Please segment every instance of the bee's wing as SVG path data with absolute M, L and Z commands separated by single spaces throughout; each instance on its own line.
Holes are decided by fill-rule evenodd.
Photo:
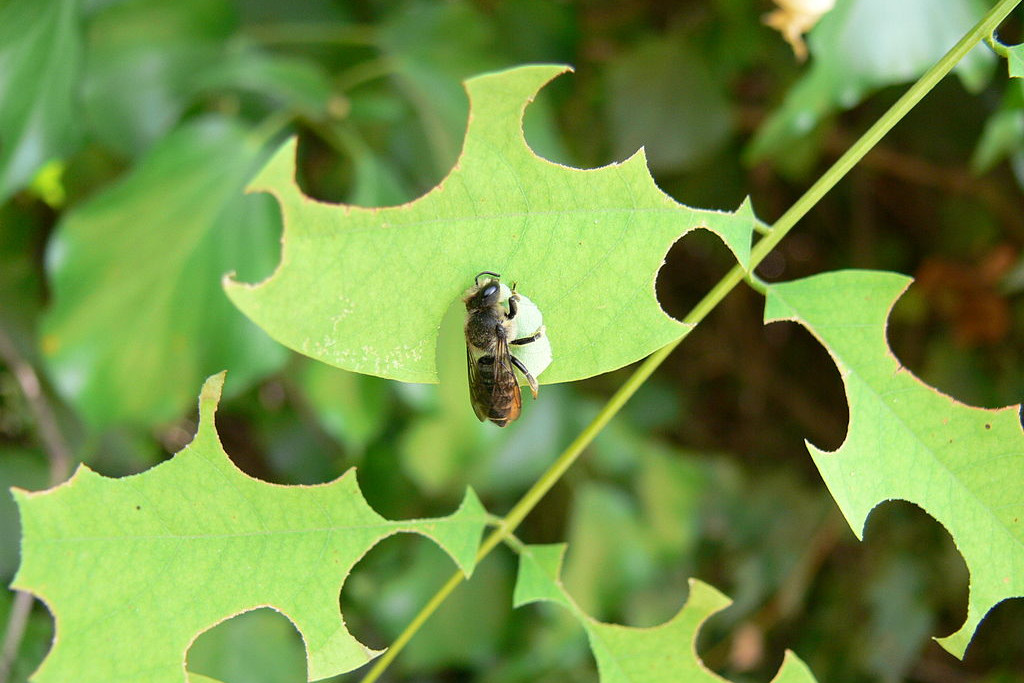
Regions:
M 477 361 L 469 347 L 467 345 L 467 358 L 468 380 L 471 403 L 475 413 L 480 421 L 484 421 L 488 419 L 490 392 L 483 384 L 479 376 Z
M 508 405 L 509 409 L 506 418 L 506 423 L 516 420 L 520 416 L 522 402 L 519 384 L 514 372 L 507 339 L 499 335 L 495 347 L 495 379 L 492 394 L 492 405 Z

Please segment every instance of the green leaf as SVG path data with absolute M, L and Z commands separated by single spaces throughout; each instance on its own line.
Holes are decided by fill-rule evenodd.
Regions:
M 1009 84 L 998 109 L 989 115 L 971 159 L 971 171 L 977 174 L 985 173 L 1005 158 L 1019 154 L 1024 146 L 1024 82 L 1016 81 Z
M 560 578 L 565 545 L 534 545 L 525 547 L 520 554 L 520 565 L 514 597 L 516 607 L 535 601 L 551 601 L 568 609 L 581 623 L 587 633 L 598 668 L 601 683 L 676 683 L 680 681 L 722 681 L 726 680 L 707 669 L 696 653 L 695 644 L 698 629 L 709 616 L 730 604 L 728 599 L 712 587 L 696 579 L 690 580 L 690 595 L 682 609 L 667 623 L 651 628 L 634 628 L 598 622 L 583 612 L 563 587 Z M 775 683 L 811 682 L 815 680 L 806 665 L 792 652 L 787 651 L 782 667 L 773 679 Z
M 845 442 L 834 453 L 823 452 L 808 444 L 811 455 L 854 532 L 861 537 L 868 513 L 879 503 L 896 498 L 916 504 L 946 527 L 964 558 L 971 574 L 967 619 L 959 631 L 938 641 L 950 652 L 961 657 L 982 618 L 997 602 L 1024 594 L 1024 525 L 1019 504 L 1024 495 L 1024 441 L 1017 406 L 994 410 L 966 406 L 922 383 L 902 367 L 886 345 L 886 322 L 892 305 L 909 283 L 908 278 L 890 273 L 862 271 L 841 271 L 768 287 L 765 322 L 784 319 L 800 322 L 825 346 L 838 366 L 849 402 L 850 422 Z
M 996 53 L 1007 60 L 1008 66 L 1008 75 L 1012 78 L 1020 78 L 1024 77 L 1024 44 L 1010 45 L 1003 44 L 993 35 L 990 39 L 990 45 Z
M 543 84 L 566 69 L 560 66 L 529 66 L 467 80 L 471 106 L 470 122 L 461 157 L 449 176 L 430 193 L 407 205 L 373 209 L 320 203 L 305 197 L 295 183 L 295 142 L 285 145 L 270 161 L 250 187 L 271 192 L 281 204 L 285 225 L 282 263 L 271 279 L 254 286 L 228 280 L 224 285 L 235 304 L 270 335 L 292 349 L 338 367 L 410 382 L 437 382 L 435 354 L 438 331 L 444 314 L 483 269 L 499 272 L 540 307 L 554 352 L 554 363 L 539 379 L 548 383 L 575 380 L 615 369 L 645 356 L 682 334 L 686 327 L 663 313 L 655 297 L 654 280 L 670 245 L 690 229 L 703 226 L 719 234 L 741 262 L 746 264 L 755 217 L 746 203 L 735 214 L 691 209 L 675 202 L 653 185 L 641 152 L 625 162 L 594 170 L 579 170 L 551 163 L 534 155 L 522 138 L 521 119 L 525 106 Z
M 1007 54 L 1009 76 L 1013 78 L 1024 78 L 1024 44 L 1019 44 L 1008 47 L 1008 56 Z
M 252 92 L 277 102 L 279 106 L 291 109 L 311 118 L 325 117 L 332 91 L 327 76 L 317 63 L 301 58 L 263 53 L 248 46 L 243 49 L 229 51 L 216 63 L 207 65 L 203 72 L 194 76 L 191 82 L 193 88 L 217 94 L 226 89 Z
M 62 393 L 76 403 L 82 414 L 96 426 L 129 419 L 149 423 L 170 419 L 185 410 L 195 387 L 210 373 L 226 367 L 234 373 L 232 387 L 235 391 L 281 366 L 287 354 L 233 308 L 218 285 L 223 273 L 244 266 L 251 274 L 268 273 L 277 250 L 278 229 L 271 205 L 240 193 L 259 160 L 260 148 L 235 124 L 215 118 L 190 125 L 161 141 L 126 179 L 67 214 L 48 248 L 48 265 L 53 287 L 53 303 L 44 320 L 43 345 L 51 373 Z
M 78 114 L 76 110 L 75 93 L 81 56 L 81 39 L 78 27 L 78 3 L 74 0 L 53 0 L 46 2 L 31 0 L 12 0 L 0 6 L 0 140 L 0 202 L 25 185 L 45 162 L 67 153 L 78 141 Z
M 747 152 L 752 161 L 778 156 L 784 160 L 794 142 L 806 137 L 816 125 L 833 112 L 852 108 L 870 93 L 885 86 L 912 81 L 929 68 L 984 14 L 988 4 L 979 0 L 949 0 L 939 3 L 928 0 L 838 0 L 835 7 L 823 17 L 807 37 L 813 61 L 807 74 L 792 87 L 781 107 L 759 129 Z M 979 91 L 988 80 L 994 61 L 993 54 L 982 46 L 978 46 L 955 68 L 968 90 Z
M 53 612 L 58 629 L 53 648 L 33 680 L 43 683 L 50 681 L 182 681 L 184 655 L 197 634 L 228 617 L 266 605 L 279 611 L 295 624 L 305 643 L 309 680 L 340 674 L 360 666 L 376 655 L 348 633 L 338 609 L 339 590 L 351 567 L 380 539 L 402 531 L 426 535 L 444 548 L 466 575 L 472 570 L 486 514 L 470 490 L 459 509 L 449 517 L 406 521 L 386 521 L 370 508 L 359 491 L 354 469 L 333 482 L 315 486 L 278 486 L 250 478 L 233 465 L 219 443 L 213 420 L 225 376 L 209 378 L 200 397 L 200 428 L 192 443 L 170 460 L 139 475 L 108 480 L 82 465 L 68 483 L 38 494 L 15 489 L 23 526 L 22 563 L 13 585 L 38 595 Z
M 220 68 L 222 47 L 236 21 L 231 3 L 224 0 L 140 0 L 109 5 L 92 20 L 88 36 L 88 58 L 82 86 L 82 103 L 91 131 L 107 146 L 133 157 L 145 151 L 174 127 L 194 96 L 198 78 L 208 69 Z

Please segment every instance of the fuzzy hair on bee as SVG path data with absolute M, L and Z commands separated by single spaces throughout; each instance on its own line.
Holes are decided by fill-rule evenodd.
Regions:
M 538 384 L 534 374 L 523 361 L 512 353 L 510 347 L 532 344 L 540 340 L 547 343 L 544 326 L 539 323 L 539 310 L 535 316 L 538 321 L 536 329 L 524 336 L 519 338 L 519 312 L 525 298 L 515 292 L 515 283 L 510 289 L 501 283 L 499 274 L 485 270 L 476 276 L 474 283 L 463 295 L 466 311 L 465 331 L 470 397 L 475 414 L 481 421 L 488 420 L 502 428 L 519 417 L 522 405 L 521 393 L 516 370 L 525 378 L 535 399 L 538 394 Z M 550 361 L 550 348 L 548 344 L 547 361 L 535 371 L 539 374 Z M 537 307 L 530 303 L 534 311 Z

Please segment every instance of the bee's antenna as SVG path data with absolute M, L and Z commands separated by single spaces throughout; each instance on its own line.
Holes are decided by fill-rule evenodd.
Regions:
M 483 275 L 488 275 L 492 276 L 496 278 L 501 278 L 500 274 L 494 272 L 488 271 L 482 271 L 476 276 L 475 280 L 475 284 L 479 286 L 479 277 Z

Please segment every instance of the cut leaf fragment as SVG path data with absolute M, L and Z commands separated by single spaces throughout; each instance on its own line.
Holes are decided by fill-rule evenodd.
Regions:
M 822 452 L 808 443 L 808 448 L 831 493 L 857 536 L 861 538 L 868 513 L 879 503 L 898 498 L 916 504 L 946 527 L 964 558 L 971 575 L 967 617 L 962 629 L 938 642 L 950 652 L 962 657 L 982 617 L 1001 600 L 1024 595 L 1024 442 L 1018 406 L 990 410 L 966 406 L 922 383 L 901 365 L 888 348 L 885 336 L 889 311 L 910 280 L 888 272 L 841 271 L 768 287 L 765 321 L 792 320 L 803 324 L 827 349 L 839 368 L 849 403 L 850 422 L 845 442 L 834 452 Z
M 237 469 L 222 449 L 213 422 L 224 379 L 223 373 L 207 380 L 200 399 L 200 428 L 193 442 L 169 461 L 141 474 L 117 480 L 107 479 L 82 466 L 68 483 L 36 494 L 14 489 L 22 521 L 22 563 L 13 586 L 33 592 L 48 605 L 57 623 L 53 648 L 32 680 L 37 681 L 142 681 L 182 683 L 186 650 L 199 633 L 233 615 L 267 605 L 283 613 L 294 623 L 304 639 L 310 681 L 356 669 L 378 654 L 356 641 L 346 629 L 338 608 L 339 589 L 354 564 L 380 539 L 401 531 L 423 534 L 438 543 L 467 575 L 472 570 L 486 515 L 471 491 L 451 517 L 393 522 L 378 516 L 361 496 L 353 469 L 333 482 L 316 486 L 279 486 L 252 479 Z
M 320 203 L 305 196 L 295 183 L 295 142 L 280 149 L 250 187 L 272 193 L 280 203 L 285 226 L 281 264 L 274 276 L 255 286 L 229 280 L 224 285 L 235 304 L 275 339 L 304 354 L 341 368 L 411 382 L 436 382 L 436 341 L 443 314 L 482 270 L 495 271 L 530 295 L 543 314 L 555 358 L 541 380 L 550 383 L 579 379 L 615 369 L 641 358 L 683 334 L 685 327 L 662 312 L 655 296 L 654 280 L 669 248 L 682 235 L 698 226 L 717 232 L 742 264 L 746 264 L 755 217 L 746 202 L 736 213 L 696 210 L 677 203 L 654 186 L 641 152 L 622 163 L 588 171 L 562 166 L 536 156 L 525 143 L 521 125 L 524 108 L 546 82 L 568 69 L 561 66 L 528 66 L 467 80 L 471 113 L 461 157 L 447 178 L 427 195 L 402 206 L 372 209 Z
M 698 630 L 707 618 L 729 605 L 730 601 L 714 588 L 693 578 L 690 582 L 690 595 L 682 609 L 665 624 L 650 628 L 635 628 L 598 622 L 583 612 L 565 590 L 560 579 L 562 561 L 566 545 L 534 545 L 525 547 L 520 554 L 519 574 L 514 594 L 514 603 L 518 606 L 537 601 L 550 601 L 565 607 L 579 620 L 586 631 L 597 663 L 601 683 L 669 683 L 707 681 L 721 682 L 726 680 L 706 668 L 696 653 L 695 644 Z M 815 680 L 809 669 L 794 653 L 787 651 L 782 667 L 773 679 L 773 683 L 809 683 Z

